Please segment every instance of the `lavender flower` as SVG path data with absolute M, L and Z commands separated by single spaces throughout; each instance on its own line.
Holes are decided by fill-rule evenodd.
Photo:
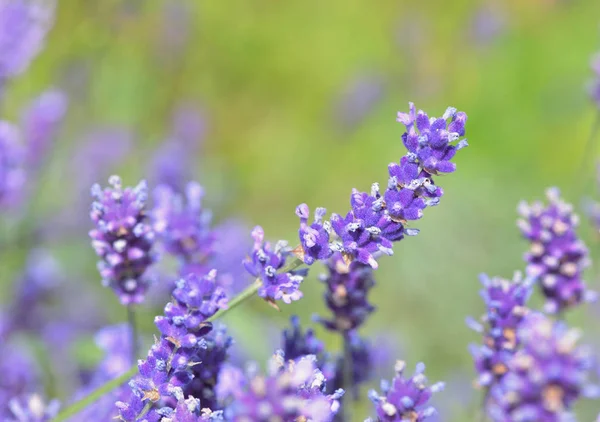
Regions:
M 413 376 L 407 379 L 404 374 L 404 370 L 406 366 L 405 362 L 398 361 L 395 368 L 396 376 L 390 384 L 383 381 L 381 387 L 383 394 L 381 396 L 376 392 L 372 390 L 369 395 L 375 406 L 377 421 L 383 422 L 388 421 L 412 421 L 419 422 L 425 420 L 436 412 L 435 408 L 427 405 L 433 393 L 443 390 L 444 383 L 437 383 L 431 386 L 427 386 L 427 380 L 423 373 L 426 366 L 422 363 L 417 364 L 415 372 Z
M 587 248 L 575 232 L 580 220 L 574 213 L 572 205 L 565 203 L 560 197 L 560 191 L 556 188 L 550 188 L 545 192 L 549 203 L 546 207 L 540 201 L 529 205 L 523 202 L 519 206 L 519 211 L 523 219 L 518 220 L 518 225 L 524 237 L 532 243 L 530 249 L 523 258 L 527 261 L 527 274 L 539 279 L 541 289 L 546 299 L 545 310 L 550 313 L 559 313 L 571 307 L 586 301 L 595 300 L 596 294 L 587 290 L 582 277 L 582 270 L 589 265 L 589 261 Z
M 333 252 L 330 246 L 329 241 L 331 226 L 329 222 L 322 222 L 323 218 L 326 213 L 326 208 L 316 208 L 314 224 L 308 225 L 309 211 L 307 204 L 301 204 L 296 209 L 296 214 L 300 219 L 301 222 L 299 232 L 299 236 L 301 241 L 302 251 L 300 252 L 301 258 L 307 265 L 311 265 L 316 260 L 324 260 L 330 257 Z
M 316 338 L 314 331 L 310 328 L 303 332 L 300 324 L 300 320 L 298 316 L 292 316 L 290 319 L 291 329 L 284 329 L 282 333 L 282 350 L 287 359 L 295 360 L 306 355 L 313 355 L 317 358 L 317 362 L 322 359 L 325 348 L 323 342 Z
M 8 422 L 47 422 L 56 416 L 60 407 L 60 402 L 53 400 L 47 403 L 37 394 L 32 394 L 13 398 L 9 404 L 11 415 L 6 419 L 2 419 Z
M 97 184 L 92 187 L 92 194 L 95 199 L 90 216 L 97 227 L 89 232 L 94 249 L 101 259 L 98 266 L 104 284 L 114 289 L 123 305 L 141 302 L 150 282 L 145 275 L 146 270 L 155 260 L 152 250 L 154 239 L 154 233 L 147 221 L 146 213 L 147 189 L 145 182 L 141 182 L 134 188 L 122 188 L 121 179 L 117 176 L 112 176 L 109 180 L 111 187 L 103 190 Z
M 221 288 L 215 284 L 216 272 L 211 270 L 208 275 L 202 278 L 192 274 L 178 282 L 173 294 L 174 300 L 165 306 L 164 315 L 156 317 L 155 322 L 162 335 L 151 348 L 146 360 L 138 363 L 140 375 L 129 383 L 134 394 L 129 402 L 116 402 L 122 421 L 138 421 L 138 415 L 148 402 L 155 404 L 159 412 L 165 413 L 164 406 L 183 399 L 183 390 L 194 378 L 194 367 L 200 363 L 196 361 L 201 349 L 208 347 L 203 337 L 211 331 L 212 325 L 205 320 L 227 305 Z M 172 410 L 175 406 L 169 406 Z
M 0 92 L 4 81 L 21 73 L 27 68 L 29 64 L 42 48 L 46 34 L 53 23 L 53 18 L 55 5 L 53 1 L 44 2 L 23 0 L 9 0 L 0 2 Z
M 25 157 L 24 149 L 21 144 L 21 137 L 17 128 L 10 123 L 0 120 L 0 208 L 5 208 L 13 206 L 19 201 L 25 181 L 24 161 Z
M 525 320 L 519 332 L 519 339 L 523 346 L 510 361 L 508 371 L 499 384 L 494 387 L 491 392 L 493 399 L 490 414 L 495 421 L 556 421 L 569 420 L 569 411 L 576 400 L 581 397 L 597 397 L 599 389 L 587 383 L 588 372 L 593 361 L 589 349 L 577 345 L 580 334 L 577 330 L 569 329 L 563 322 L 553 322 L 540 313 L 531 313 Z
M 449 107 L 441 118 L 430 118 L 422 111 L 416 112 L 414 104 L 410 103 L 410 113 L 398 113 L 397 120 L 405 125 L 407 131 L 402 135 L 403 143 L 409 152 L 399 162 L 390 164 L 388 168 L 390 178 L 385 193 L 381 196 L 378 183 L 373 184 L 370 194 L 353 189 L 351 197 L 351 211 L 344 217 L 335 213 L 331 217 L 331 225 L 337 237 L 328 247 L 334 250 L 342 252 L 348 263 L 353 260 L 377 268 L 376 256 L 380 254 L 392 255 L 393 242 L 401 240 L 407 235 L 416 235 L 419 231 L 404 227 L 408 221 L 420 219 L 426 207 L 437 205 L 444 191 L 434 183 L 433 177 L 441 173 L 455 172 L 456 166 L 451 160 L 457 151 L 467 146 L 466 140 L 461 140 L 455 145 L 450 144 L 465 135 L 466 114 Z M 303 248 L 310 245 L 305 245 L 306 224 L 303 220 L 300 235 Z M 319 237 L 319 250 L 325 250 L 325 242 Z M 316 244 L 314 233 L 309 242 Z M 317 226 L 314 230 L 319 234 L 321 229 Z M 313 253 L 312 258 L 318 257 Z
M 39 166 L 45 157 L 53 139 L 56 136 L 63 118 L 67 110 L 67 99 L 64 93 L 54 88 L 43 93 L 38 98 L 37 97 L 23 114 L 22 119 L 22 126 L 25 140 L 27 144 L 27 160 L 29 165 L 35 168 Z
M 154 190 L 155 206 L 153 213 L 153 227 L 166 251 L 180 260 L 180 275 L 184 276 L 190 273 L 201 275 L 206 274 L 210 268 L 206 268 L 213 251 L 214 236 L 210 228 L 211 214 L 202 208 L 202 200 L 204 192 L 201 186 L 194 182 L 189 182 L 185 189 L 185 196 L 179 194 L 167 185 L 160 185 Z
M 337 253 L 327 262 L 329 272 L 328 276 L 321 276 L 321 280 L 326 284 L 325 302 L 333 314 L 333 318 L 327 319 L 316 316 L 316 320 L 330 330 L 344 332 L 355 329 L 362 325 L 369 314 L 376 308 L 368 302 L 367 297 L 369 291 L 375 284 L 373 277 L 373 269 L 368 265 L 353 261 L 348 267 L 341 254 Z
M 269 362 L 267 375 L 259 375 L 256 366 L 251 366 L 245 376 L 238 368 L 227 365 L 223 367 L 217 389 L 217 393 L 227 404 L 225 412 L 225 419 L 239 421 L 246 420 L 258 422 L 267 422 L 275 419 L 284 421 L 299 420 L 305 420 L 319 422 L 331 421 L 339 408 L 339 399 L 344 391 L 338 391 L 331 395 L 326 395 L 323 391 L 326 381 L 321 372 L 316 368 L 315 357 L 311 355 L 303 357 L 296 361 L 292 360 L 286 362 L 282 351 L 278 351 Z
M 184 395 L 199 399 L 203 409 L 204 408 L 215 410 L 219 409 L 215 389 L 218 382 L 220 369 L 227 359 L 229 350 L 233 343 L 233 339 L 228 335 L 225 326 L 219 326 L 213 330 L 203 338 L 205 347 L 197 349 L 197 353 L 193 360 L 202 364 L 192 366 L 191 368 L 194 378 L 188 385 L 183 388 Z
M 244 265 L 247 271 L 254 277 L 260 279 L 262 283 L 258 291 L 258 295 L 273 304 L 277 300 L 282 300 L 288 304 L 292 301 L 298 300 L 302 297 L 302 293 L 299 289 L 300 284 L 303 280 L 303 276 L 307 273 L 304 271 L 294 271 L 279 273 L 277 272 L 286 265 L 287 258 L 291 256 L 291 252 L 283 242 L 278 242 L 273 251 L 269 242 L 264 242 L 264 232 L 261 226 L 256 226 L 251 233 L 254 240 L 254 244 L 252 256 L 244 260 Z
M 487 392 L 491 386 L 501 380 L 508 370 L 508 365 L 519 345 L 517 331 L 528 310 L 525 306 L 531 293 L 532 279 L 523 280 L 521 274 L 517 272 L 512 281 L 498 277 L 490 278 L 484 274 L 479 277 L 484 288 L 480 292 L 486 307 L 486 312 L 482 317 L 480 323 L 472 319 L 467 320 L 468 325 L 476 331 L 483 335 L 483 346 L 471 345 L 470 349 L 473 356 L 478 377 L 476 382 L 477 386 L 485 388 Z
M 384 82 L 380 76 L 365 74 L 353 79 L 344 90 L 336 101 L 335 108 L 336 119 L 341 128 L 350 130 L 354 129 L 361 124 L 382 98 L 384 93 Z
M 373 370 L 375 365 L 374 352 L 372 345 L 365 339 L 360 336 L 355 330 L 347 332 L 345 342 L 347 340 L 350 351 L 350 355 L 352 363 L 352 376 L 351 380 L 352 384 L 351 389 L 356 398 L 358 395 L 358 388 L 360 385 L 370 381 L 373 375 Z M 333 389 L 342 388 L 344 382 L 343 363 L 341 355 L 337 363 L 335 377 L 333 383 Z

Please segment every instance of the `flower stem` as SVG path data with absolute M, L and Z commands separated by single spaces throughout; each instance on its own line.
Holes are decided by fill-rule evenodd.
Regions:
M 138 370 L 137 365 L 133 365 L 126 373 L 104 384 L 85 397 L 80 400 L 75 402 L 60 412 L 51 422 L 62 422 L 75 415 L 99 399 L 106 394 L 117 388 L 136 375 Z M 256 279 L 254 282 L 229 302 L 228 307 L 219 311 L 207 319 L 208 323 L 222 317 L 228 312 L 235 308 L 253 296 L 258 290 L 262 283 L 260 279 Z M 288 272 L 297 268 L 303 264 L 302 260 L 296 258 L 283 268 L 282 267 L 281 272 Z
M 127 307 L 127 312 L 128 324 L 130 328 L 131 355 L 131 364 L 135 365 L 138 354 L 139 342 L 138 343 L 137 327 L 136 322 L 134 305 L 130 303 Z
M 575 170 L 574 177 L 574 182 L 575 186 L 580 188 L 576 190 L 581 193 L 581 190 L 585 189 L 588 180 L 585 176 L 588 163 L 588 160 L 594 160 L 597 150 L 595 142 L 594 142 L 600 130 L 600 110 L 596 116 L 590 133 L 586 142 L 579 167 Z M 582 171 L 585 173 L 582 175 Z

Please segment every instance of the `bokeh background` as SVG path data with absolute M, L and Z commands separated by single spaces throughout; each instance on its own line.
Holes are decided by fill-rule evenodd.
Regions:
M 397 244 L 394 257 L 382 258 L 372 299 L 378 308 L 361 333 L 371 336 L 389 370 L 377 372 L 391 379 L 393 359 L 402 358 L 411 366 L 424 360 L 430 379 L 448 381 L 447 390 L 438 396 L 443 421 L 471 421 L 480 398 L 469 389 L 473 373 L 467 345 L 480 339 L 464 325 L 465 316 L 481 314 L 478 273 L 508 277 L 525 267 L 521 257 L 527 246 L 515 226 L 517 204 L 521 200 L 543 199 L 545 187 L 556 185 L 578 208 L 584 196 L 600 197 L 594 173 L 600 135 L 590 144 L 588 138 L 598 111 L 586 95 L 590 56 L 600 48 L 600 2 L 587 0 L 530 0 L 429 2 L 340 0 L 289 2 L 268 0 L 240 1 L 59 1 L 55 25 L 44 50 L 25 74 L 11 82 L 1 104 L 3 117 L 15 120 L 30 99 L 52 85 L 67 92 L 70 108 L 26 214 L 5 216 L 2 228 L 5 247 L 0 250 L 1 303 L 8 305 L 12 297 L 11 283 L 18 277 L 32 244 L 46 248 L 56 257 L 73 290 L 73 306 L 99 325 L 124 321 L 127 316 L 112 292 L 101 287 L 88 237 L 89 185 L 118 172 L 129 185 L 145 177 L 152 183 L 157 160 L 166 155 L 174 133 L 185 133 L 184 151 L 175 162 L 206 188 L 206 206 L 212 209 L 216 223 L 234 217 L 249 228 L 239 242 L 249 244 L 251 227 L 260 223 L 271 240 L 286 239 L 295 244 L 298 222 L 293 210 L 300 202 L 345 214 L 352 187 L 368 191 L 372 182 L 386 183 L 386 165 L 405 154 L 400 138 L 404 128 L 394 120 L 397 111 L 407 111 L 409 100 L 433 115 L 441 115 L 449 104 L 468 113 L 467 137 L 471 146 L 459 153 L 457 173 L 437 179 L 446 193 L 439 207 L 429 209 L 424 218 L 412 225 L 422 232 Z M 277 345 L 278 331 L 296 313 L 306 325 L 314 313 L 325 313 L 317 266 L 304 284 L 305 298 L 277 312 L 256 298 L 225 318 L 237 338 L 237 352 L 264 362 Z M 89 331 L 66 343 L 57 339 L 57 348 L 90 368 L 101 355 Z M 70 391 L 50 357 L 47 344 L 25 336 L 44 364 L 49 391 L 63 400 Z M 587 342 L 600 345 L 599 306 L 586 306 L 567 315 L 569 323 L 585 328 Z M 140 310 L 139 321 L 149 343 L 154 332 L 152 319 L 162 305 L 158 301 Z M 591 226 L 584 219 L 580 232 L 599 259 L 600 246 Z M 371 410 L 366 398 L 352 409 L 353 420 L 363 420 Z M 591 420 L 600 407 L 598 402 L 580 406 L 581 420 Z M 318 334 L 333 350 L 340 346 L 338 340 L 317 327 Z M 594 267 L 586 273 L 590 284 L 600 290 Z M 75 306 L 91 294 L 90 306 Z M 23 231 L 37 235 L 19 238 Z M 15 223 L 25 215 L 25 226 Z

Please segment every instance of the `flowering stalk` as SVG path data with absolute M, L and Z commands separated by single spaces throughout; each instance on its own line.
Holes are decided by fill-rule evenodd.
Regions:
M 62 422 L 77 414 L 100 398 L 122 385 L 136 375 L 138 371 L 137 364 L 134 364 L 126 373 L 104 384 L 85 397 L 62 410 L 51 422 Z M 212 322 L 222 317 L 227 313 L 255 295 L 263 283 L 258 277 L 253 283 L 228 303 L 228 307 L 220 310 L 210 317 L 206 319 L 206 322 Z M 303 261 L 299 259 L 294 259 L 280 271 L 285 272 L 294 270 L 303 264 Z

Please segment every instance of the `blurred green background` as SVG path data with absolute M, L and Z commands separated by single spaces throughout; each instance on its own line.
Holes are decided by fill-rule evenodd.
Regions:
M 458 172 L 438 179 L 446 193 L 439 207 L 430 209 L 415 225 L 422 233 L 397 244 L 394 257 L 382 258 L 372 299 L 378 308 L 362 332 L 386 340 L 410 366 L 424 360 L 431 380 L 448 380 L 443 420 L 471 420 L 478 398 L 471 399 L 466 386 L 473 375 L 467 345 L 479 339 L 465 327 L 464 317 L 482 313 L 477 275 L 481 272 L 508 277 L 525 267 L 520 256 L 528 246 L 515 227 L 516 205 L 522 199 L 543 199 L 545 187 L 559 185 L 567 199 L 578 206 L 585 195 L 598 197 L 594 164 L 599 136 L 588 150 L 586 144 L 597 110 L 586 95 L 590 56 L 600 48 L 600 2 L 588 0 L 531 0 L 431 2 L 331 0 L 279 1 L 62 1 L 46 47 L 27 72 L 10 85 L 3 107 L 4 116 L 13 119 L 28 100 L 52 84 L 65 90 L 70 97 L 70 109 L 35 203 L 32 225 L 54 214 L 73 193 L 73 175 L 68 171 L 74 152 L 92 126 L 119 126 L 134 131 L 134 146 L 126 160 L 115 169 L 129 185 L 146 176 L 151 155 L 169 133 L 171 114 L 183 102 L 201 108 L 206 129 L 193 161 L 193 174 L 205 187 L 216 221 L 239 215 L 250 227 L 261 223 L 270 239 L 295 239 L 298 222 L 293 210 L 300 202 L 345 214 L 352 187 L 367 191 L 373 181 L 386 184 L 386 165 L 405 154 L 400 138 L 404 128 L 394 120 L 396 112 L 407 110 L 409 100 L 432 115 L 441 115 L 449 104 L 468 113 L 467 137 L 471 146 L 457 155 Z M 257 299 L 226 318 L 242 349 L 263 363 L 277 343 L 265 340 L 266 327 L 283 327 L 294 312 L 309 324 L 311 314 L 324 312 L 316 266 L 304 284 L 305 298 L 277 313 Z M 101 310 L 111 323 L 125 320 L 125 313 L 112 293 L 100 286 L 93 250 L 89 247 L 86 227 L 79 232 L 48 245 L 71 275 L 102 298 Z M 587 306 L 568 315 L 569 323 L 585 327 L 588 342 L 600 344 L 597 309 Z M 23 263 L 24 249 L 2 251 L 2 283 L 9 283 Z M 71 353 L 87 362 L 97 358 L 90 340 Z M 592 228 L 584 221 L 580 227 L 594 254 L 599 250 Z M 353 420 L 363 420 L 371 410 L 366 400 L 353 408 Z M 150 308 L 140 318 L 149 340 L 153 329 Z M 581 406 L 582 420 L 591 420 L 600 405 Z M 335 349 L 339 342 L 319 328 L 318 333 Z M 590 285 L 600 287 L 589 270 Z

